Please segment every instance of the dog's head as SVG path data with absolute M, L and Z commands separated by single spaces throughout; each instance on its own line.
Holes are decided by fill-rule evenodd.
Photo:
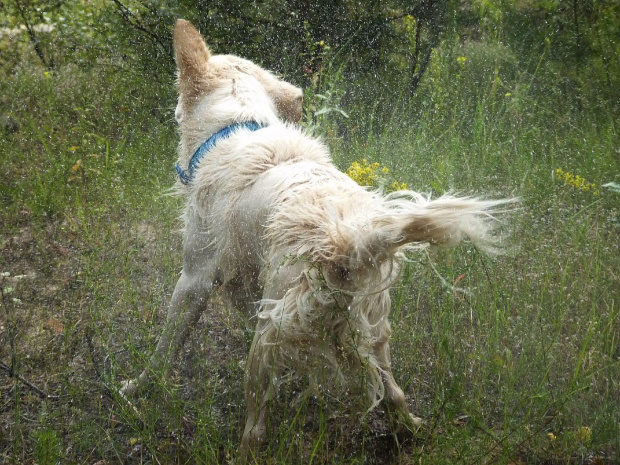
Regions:
M 248 116 L 260 120 L 252 112 L 268 112 L 272 109 L 277 117 L 289 122 L 298 122 L 302 115 L 303 93 L 300 89 L 276 77 L 272 74 L 247 60 L 232 55 L 211 55 L 210 51 L 197 29 L 189 21 L 178 19 L 174 31 L 174 44 L 175 58 L 178 68 L 178 81 L 180 96 L 175 116 L 180 124 L 210 95 L 216 94 L 222 99 L 226 99 L 226 107 L 241 113 L 239 117 Z

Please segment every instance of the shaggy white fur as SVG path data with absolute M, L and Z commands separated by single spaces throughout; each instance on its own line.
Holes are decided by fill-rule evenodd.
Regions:
M 194 181 L 177 187 L 187 201 L 184 216 L 183 270 L 171 300 L 166 326 L 147 370 L 137 379 L 126 383 L 123 392 L 130 395 L 148 376 L 148 372 L 163 367 L 166 358 L 175 355 L 216 286 L 228 290 L 236 306 L 250 311 L 259 320 L 246 366 L 246 399 L 248 415 L 242 442 L 242 451 L 256 446 L 265 440 L 267 405 L 286 372 L 314 376 L 327 367 L 332 377 L 345 381 L 344 371 L 365 372 L 371 408 L 383 400 L 395 423 L 413 430 L 421 421 L 409 413 L 403 392 L 392 377 L 388 344 L 390 303 L 389 288 L 399 275 L 406 250 L 437 244 L 453 244 L 466 237 L 488 251 L 495 251 L 492 213 L 511 200 L 485 200 L 447 196 L 432 200 L 416 192 L 402 191 L 386 196 L 361 187 L 335 168 L 324 145 L 292 124 L 301 117 L 301 91 L 246 60 L 231 56 L 212 56 L 197 30 L 189 23 L 180 19 L 175 26 L 174 42 L 179 74 L 180 96 L 176 114 L 180 130 L 179 165 L 185 168 L 196 149 L 215 132 L 236 122 L 255 121 L 265 127 L 255 131 L 241 129 L 216 144 L 198 166 Z

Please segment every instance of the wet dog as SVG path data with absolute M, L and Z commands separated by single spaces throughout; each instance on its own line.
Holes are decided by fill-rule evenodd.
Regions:
M 183 270 L 171 300 L 165 327 L 148 367 L 139 378 L 126 383 L 122 391 L 129 395 L 170 357 L 176 354 L 216 288 L 228 291 L 236 307 L 249 312 L 258 321 L 246 365 L 245 390 L 247 417 L 241 448 L 246 451 L 261 444 L 266 438 L 267 406 L 284 374 L 293 373 L 311 378 L 327 368 L 330 378 L 345 382 L 348 371 L 363 373 L 371 407 L 383 402 L 395 425 L 413 429 L 422 422 L 408 411 L 405 396 L 392 375 L 389 348 L 390 286 L 397 280 L 407 251 L 431 245 L 454 244 L 466 237 L 485 250 L 494 248 L 493 212 L 509 201 L 445 196 L 433 200 L 412 191 L 400 191 L 387 195 L 364 188 L 336 169 L 324 144 L 295 126 L 302 114 L 302 91 L 250 62 L 234 56 L 212 55 L 198 31 L 188 21 L 178 20 L 173 34 L 180 95 L 175 115 L 180 131 L 178 170 L 180 194 L 186 199 L 184 220 Z

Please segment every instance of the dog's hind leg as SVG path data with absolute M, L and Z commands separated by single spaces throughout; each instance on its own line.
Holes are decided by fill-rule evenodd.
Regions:
M 247 418 L 241 445 L 241 452 L 244 454 L 251 450 L 255 450 L 263 444 L 266 438 L 266 430 L 267 410 L 269 402 L 275 395 L 275 387 L 273 381 L 277 379 L 280 373 L 276 364 L 275 353 L 278 349 L 277 335 L 278 331 L 270 320 L 261 320 L 257 327 L 246 365 L 245 395 L 246 399 Z
M 409 412 L 404 393 L 395 380 L 392 373 L 388 338 L 390 331 L 389 327 L 386 327 L 387 333 L 377 341 L 374 346 L 374 353 L 379 366 L 385 390 L 385 394 L 384 401 L 392 424 L 396 431 L 404 429 L 413 432 L 417 431 L 422 424 L 422 420 Z
M 268 405 L 275 395 L 277 382 L 285 369 L 279 360 L 282 340 L 281 327 L 269 316 L 263 316 L 259 315 L 254 337 L 245 367 L 245 392 L 247 415 L 240 451 L 244 455 L 250 451 L 258 448 L 265 442 L 266 436 Z M 271 278 L 263 291 L 263 296 L 265 300 L 284 305 L 286 292 L 301 273 L 302 263 L 280 268 L 277 274 Z
M 121 393 L 125 395 L 132 395 L 138 390 L 139 386 L 147 381 L 150 373 L 157 373 L 166 368 L 167 362 L 174 358 L 183 344 L 190 331 L 195 325 L 206 305 L 209 296 L 213 289 L 215 281 L 210 275 L 214 273 L 202 273 L 197 276 L 191 276 L 183 272 L 177 283 L 170 303 L 165 326 L 154 353 L 149 362 L 147 367 L 137 379 L 126 381 L 121 389 Z

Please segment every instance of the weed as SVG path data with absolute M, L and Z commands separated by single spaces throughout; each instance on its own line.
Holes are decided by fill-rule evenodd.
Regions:
M 43 429 L 33 433 L 34 445 L 34 455 L 38 464 L 45 465 L 55 465 L 62 456 L 61 443 L 57 433 L 53 430 L 48 428 Z

